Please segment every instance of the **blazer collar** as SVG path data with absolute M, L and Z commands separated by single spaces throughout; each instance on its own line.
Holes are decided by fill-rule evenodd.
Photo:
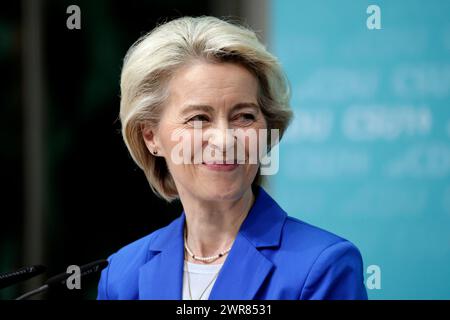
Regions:
M 246 218 L 242 224 L 231 249 L 221 269 L 212 289 L 209 299 L 236 299 L 249 300 L 254 298 L 259 288 L 274 266 L 258 249 L 265 247 L 279 247 L 282 229 L 287 215 L 261 186 L 254 189 L 256 199 Z M 150 243 L 147 261 L 140 269 L 139 280 L 139 295 L 140 299 L 182 300 L 182 285 L 184 265 L 184 242 L 183 233 L 185 221 L 185 211 L 181 215 L 166 227 L 160 230 L 157 237 Z

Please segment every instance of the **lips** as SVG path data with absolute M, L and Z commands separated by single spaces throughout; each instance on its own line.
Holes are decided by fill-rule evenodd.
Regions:
M 208 163 L 203 162 L 202 165 L 207 168 L 214 171 L 231 171 L 237 168 L 239 165 L 236 163 L 229 164 L 223 163 L 214 162 Z
M 232 163 L 220 162 L 215 161 L 213 162 L 202 162 L 202 164 L 211 165 L 230 165 L 237 164 L 237 161 L 233 161 Z

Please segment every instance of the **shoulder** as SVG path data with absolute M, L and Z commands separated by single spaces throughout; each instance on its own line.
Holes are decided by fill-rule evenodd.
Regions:
M 167 226 L 158 229 L 147 235 L 121 248 L 116 252 L 110 255 L 107 259 L 109 263 L 107 267 L 102 271 L 98 287 L 98 294 L 97 299 L 101 300 L 106 299 L 136 299 L 138 283 L 139 270 L 151 257 L 149 256 L 151 252 L 149 249 L 152 243 L 156 241 L 162 232 L 171 226 L 174 222 Z M 120 291 L 121 297 L 117 296 Z
M 258 205 L 254 205 L 258 212 L 253 215 L 249 223 L 253 225 L 248 233 L 250 238 L 259 238 L 253 242 L 258 244 L 260 239 L 265 240 L 270 239 L 264 242 L 272 242 L 276 239 L 280 246 L 281 251 L 300 254 L 304 257 L 305 255 L 312 256 L 316 255 L 328 247 L 338 243 L 344 242 L 348 245 L 352 245 L 349 241 L 331 232 L 310 224 L 290 215 L 262 188 L 259 189 Z M 255 233 L 253 230 L 259 230 Z
M 291 216 L 287 216 L 283 230 L 282 237 L 282 246 L 295 252 L 297 252 L 303 256 L 303 260 L 307 256 L 311 261 L 311 263 L 316 263 L 319 258 L 320 257 L 338 258 L 333 255 L 346 255 L 352 258 L 362 259 L 359 249 L 350 241 L 342 237 L 331 232 L 305 222 Z
M 347 241 L 347 240 L 331 232 L 303 221 L 297 218 L 291 216 L 287 216 L 283 230 L 283 239 L 288 242 L 307 245 L 309 247 L 313 249 L 319 250 L 332 244 L 338 242 Z
M 289 260 L 288 264 L 297 271 L 298 279 L 303 285 L 300 299 L 366 299 L 367 297 L 364 286 L 363 269 L 363 262 L 361 254 L 358 248 L 350 241 L 333 233 L 312 225 L 290 216 L 287 216 L 283 230 L 281 244 L 281 248 L 285 252 L 289 252 Z
M 160 235 L 173 226 L 179 218 L 177 218 L 165 227 L 160 228 L 145 236 L 121 248 L 115 253 L 110 256 L 114 258 L 116 264 L 123 260 L 126 264 L 130 264 L 130 261 L 134 261 L 135 259 L 138 264 L 141 260 L 145 263 L 148 259 L 148 254 L 151 244 L 159 240 Z
M 175 219 L 167 225 L 154 231 L 147 235 L 121 248 L 115 253 L 112 255 L 116 261 L 122 259 L 129 263 L 130 259 L 134 257 L 139 257 L 138 260 L 148 260 L 148 253 L 153 245 L 156 244 L 160 245 L 172 237 L 174 229 L 176 229 L 180 224 L 182 220 L 182 215 Z

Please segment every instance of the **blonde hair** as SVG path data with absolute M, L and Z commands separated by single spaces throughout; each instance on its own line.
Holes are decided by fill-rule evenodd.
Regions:
M 142 137 L 141 124 L 157 127 L 164 103 L 169 94 L 167 87 L 170 77 L 181 67 L 197 59 L 213 62 L 232 62 L 241 64 L 254 74 L 259 82 L 259 105 L 266 120 L 268 129 L 279 129 L 280 140 L 292 118 L 292 112 L 289 105 L 290 95 L 289 85 L 276 58 L 268 52 L 251 29 L 213 17 L 203 16 L 201 17 L 183 17 L 160 25 L 134 43 L 126 54 L 121 75 L 121 91 L 120 118 L 122 125 L 122 134 L 126 145 L 134 161 L 144 172 L 153 192 L 170 202 L 179 197 L 175 183 L 164 158 L 152 155 L 147 148 Z M 262 183 L 259 170 L 253 184 Z

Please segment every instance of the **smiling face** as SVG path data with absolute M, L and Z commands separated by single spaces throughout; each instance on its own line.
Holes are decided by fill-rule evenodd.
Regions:
M 143 137 L 149 151 L 158 150 L 158 156 L 164 157 L 174 180 L 180 196 L 187 194 L 204 201 L 233 200 L 239 199 L 250 187 L 257 173 L 259 165 L 253 162 L 229 165 L 213 164 L 232 158 L 239 142 L 243 147 L 246 159 L 249 160 L 249 140 L 236 140 L 230 133 L 230 129 L 239 129 L 245 134 L 249 130 L 258 132 L 258 129 L 267 128 L 267 123 L 258 105 L 258 79 L 244 67 L 238 64 L 230 63 L 211 63 L 197 61 L 178 70 L 168 83 L 169 97 L 164 107 L 158 127 L 154 128 L 147 127 L 143 128 Z M 194 122 L 202 124 L 201 143 L 188 142 L 190 146 L 189 157 L 193 157 L 189 163 L 180 163 L 173 160 L 173 149 L 180 145 L 180 140 L 174 140 L 173 135 L 178 135 L 192 138 L 199 133 L 194 127 Z M 204 160 L 197 164 L 193 158 L 200 156 Z M 214 160 L 204 156 L 214 154 Z

